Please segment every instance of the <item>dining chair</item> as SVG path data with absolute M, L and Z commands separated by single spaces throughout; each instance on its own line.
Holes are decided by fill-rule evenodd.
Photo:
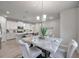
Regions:
M 36 58 L 37 57 L 42 53 L 41 50 L 35 47 L 33 47 L 29 48 L 29 46 L 26 42 L 25 44 L 22 40 L 19 40 L 20 48 L 21 46 L 22 56 L 25 58 Z
M 50 56 L 50 57 L 55 58 L 72 58 L 73 55 L 75 51 L 78 46 L 78 43 L 74 40 L 72 40 L 68 46 L 67 53 L 64 49 L 60 49 L 60 47 L 55 54 L 51 53 Z
M 24 42 L 26 42 L 30 47 L 31 45 L 32 44 L 28 42 L 23 40 L 22 39 L 20 35 L 20 38 L 18 34 L 16 37 L 16 41 L 18 44 L 20 39 L 21 40 Z
M 51 37 L 50 42 L 51 40 L 52 49 L 51 53 L 55 54 L 58 49 L 58 48 L 60 45 L 62 41 L 62 39 L 56 38 L 52 39 Z

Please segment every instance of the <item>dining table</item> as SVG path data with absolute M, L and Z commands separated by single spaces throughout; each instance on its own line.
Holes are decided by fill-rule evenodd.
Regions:
M 47 37 L 43 39 L 41 39 L 37 36 L 33 36 L 29 37 L 22 38 L 22 40 L 24 40 L 26 42 L 33 44 L 33 45 L 38 47 L 39 48 L 43 51 L 44 51 L 45 55 L 45 57 L 49 57 L 50 53 L 52 52 L 54 55 L 55 53 L 58 49 L 58 48 L 60 45 L 62 41 L 62 38 L 59 38 Z

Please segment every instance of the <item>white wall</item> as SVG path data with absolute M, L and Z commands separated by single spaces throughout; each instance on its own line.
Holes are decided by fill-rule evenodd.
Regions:
M 7 19 L 7 29 L 17 29 L 17 22 L 13 21 L 8 21 Z
M 78 13 L 77 11 L 77 38 L 78 46 L 79 44 L 79 6 L 77 9 Z M 78 53 L 79 51 L 79 46 L 78 47 Z
M 55 19 L 57 20 L 47 21 L 42 24 L 48 28 L 48 32 L 49 36 L 51 33 L 53 37 L 53 35 L 56 37 L 60 37 L 60 20 L 59 19 Z M 40 30 L 41 24 L 39 23 L 40 24 L 35 24 L 34 31 L 35 32 L 39 32 Z
M 76 33 L 77 28 L 76 24 L 78 23 L 76 23 L 77 19 L 77 9 L 75 8 L 71 8 L 73 9 L 64 10 L 66 11 L 61 12 L 60 17 L 60 34 L 63 39 L 63 42 L 62 43 L 67 46 L 69 42 L 73 39 L 75 39 L 76 41 L 77 37 L 76 38 L 77 34 L 77 31 Z
M 41 24 L 40 23 L 36 23 L 36 25 L 35 23 L 33 29 L 35 33 L 39 32 L 40 30 Z
M 2 35 L 2 41 L 6 41 L 6 18 L 5 18 L 1 16 L 0 17 L 0 21 L 2 32 L 1 37 Z
M 78 9 L 78 22 L 77 20 L 78 24 L 77 23 L 78 27 L 77 29 L 78 29 L 77 35 L 78 33 L 78 43 L 79 41 L 79 7 Z
M 60 20 L 59 19 L 55 19 L 57 20 L 48 21 L 44 23 L 44 27 L 45 25 L 48 29 L 48 33 L 53 35 L 55 37 L 60 37 Z

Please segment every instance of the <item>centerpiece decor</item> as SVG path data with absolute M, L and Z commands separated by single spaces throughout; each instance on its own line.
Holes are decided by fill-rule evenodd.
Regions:
M 47 27 L 41 27 L 40 31 L 41 37 L 41 39 L 45 39 L 45 36 L 47 36 Z

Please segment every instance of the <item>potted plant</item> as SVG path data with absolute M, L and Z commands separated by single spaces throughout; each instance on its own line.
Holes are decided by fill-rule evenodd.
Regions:
M 41 27 L 40 32 L 41 34 L 41 38 L 44 39 L 45 39 L 45 37 L 47 34 L 47 27 Z

